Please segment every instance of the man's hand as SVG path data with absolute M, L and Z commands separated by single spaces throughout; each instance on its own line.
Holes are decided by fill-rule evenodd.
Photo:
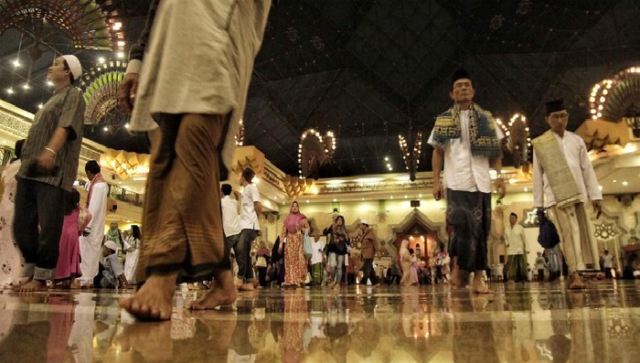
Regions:
M 137 73 L 127 73 L 124 78 L 118 89 L 118 101 L 119 105 L 124 112 L 131 115 L 134 105 L 138 86 L 139 76 Z
M 37 162 L 38 166 L 41 170 L 50 172 L 54 170 L 55 166 L 55 161 L 56 155 L 50 151 L 45 149 L 40 155 L 37 159 Z
M 432 189 L 432 193 L 436 201 L 438 201 L 443 198 L 444 194 L 444 190 L 442 185 L 439 180 L 434 180 L 433 186 Z
M 599 200 L 593 200 L 592 203 L 594 210 L 596 213 L 596 218 L 599 219 L 599 218 L 602 213 L 602 208 L 601 201 Z
M 496 182 L 496 190 L 497 190 L 499 195 L 499 199 L 503 199 L 506 194 L 506 187 L 503 179 L 496 179 L 495 184 Z

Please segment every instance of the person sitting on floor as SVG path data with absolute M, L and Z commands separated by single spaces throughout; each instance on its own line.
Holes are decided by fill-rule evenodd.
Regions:
M 128 283 L 124 273 L 124 268 L 121 260 L 117 255 L 117 244 L 113 241 L 109 240 L 104 243 L 102 249 L 102 254 L 105 259 L 104 265 L 103 278 L 101 279 L 100 286 L 104 288 L 127 288 Z

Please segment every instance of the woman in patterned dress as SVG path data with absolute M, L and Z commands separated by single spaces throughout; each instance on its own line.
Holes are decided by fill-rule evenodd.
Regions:
M 280 236 L 280 240 L 284 246 L 285 266 L 285 275 L 284 286 L 304 286 L 305 281 L 307 274 L 307 263 L 303 248 L 303 237 L 302 230 L 305 224 L 306 216 L 300 212 L 298 202 L 294 201 L 291 205 L 290 212 L 285 219 L 283 228 Z M 280 248 L 282 250 L 282 244 Z
M 21 165 L 20 159 L 22 147 L 24 140 L 18 140 L 15 145 L 15 150 L 16 158 L 6 165 L 2 174 L 2 182 L 4 186 L 4 190 L 0 204 L 0 288 L 9 287 L 12 283 L 16 283 L 22 276 L 22 271 L 24 267 L 24 259 L 14 239 L 12 227 L 13 223 L 15 205 L 14 201 L 17 183 L 15 176 L 19 170 Z

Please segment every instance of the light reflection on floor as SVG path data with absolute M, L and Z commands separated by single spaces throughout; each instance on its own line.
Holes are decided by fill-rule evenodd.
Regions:
M 124 295 L 112 291 L 74 292 L 55 291 L 21 296 L 6 290 L 0 295 L 0 362 L 77 362 L 323 362 L 636 362 L 640 360 L 640 282 L 594 282 L 586 292 L 568 292 L 558 284 L 494 285 L 495 295 L 490 297 L 471 296 L 467 290 L 451 290 L 446 286 L 360 288 L 279 290 L 275 288 L 241 294 L 235 310 L 193 312 L 182 309 L 196 296 L 196 292 L 179 293 L 176 297 L 177 308 L 171 321 L 162 323 L 138 323 L 116 306 L 117 298 Z

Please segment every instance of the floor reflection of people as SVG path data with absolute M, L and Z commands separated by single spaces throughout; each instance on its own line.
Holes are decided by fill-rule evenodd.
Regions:
M 235 331 L 237 318 L 234 313 L 227 311 L 210 311 L 205 313 L 201 312 L 186 312 L 182 314 L 174 314 L 170 321 L 148 323 L 150 324 L 124 324 L 122 332 L 115 338 L 115 343 L 120 346 L 122 354 L 130 352 L 132 362 L 173 362 L 180 363 L 203 362 L 215 362 L 226 361 L 232 335 L 228 333 Z
M 494 332 L 491 313 L 485 311 L 488 301 L 487 299 L 481 296 L 475 296 L 470 298 L 454 299 L 452 303 L 452 309 L 454 313 L 453 358 L 454 362 L 466 363 L 477 362 L 487 363 L 496 362 L 500 362 L 497 352 L 494 336 Z
M 295 291 L 288 291 L 284 297 L 284 312 L 281 338 L 279 341 L 282 362 L 301 362 L 305 360 L 306 353 L 304 348 L 305 344 L 304 338 L 305 330 L 310 328 L 307 321 L 308 315 L 307 303 L 303 294 Z
M 68 345 L 76 362 L 91 362 L 93 355 L 94 318 L 95 317 L 96 303 L 91 293 L 80 293 L 73 296 L 77 304 L 74 310 L 74 321 L 68 341 Z
M 253 316 L 252 311 L 253 307 L 250 300 L 237 300 L 237 314 L 243 318 L 238 319 L 233 332 L 228 351 L 227 362 L 251 362 L 255 361 L 260 345 L 261 340 L 253 322 Z M 266 332 L 266 329 L 261 329 L 260 332 Z
M 49 317 L 50 327 L 50 332 L 47 347 L 47 363 L 59 363 L 68 361 L 72 354 L 71 349 L 68 348 L 67 343 L 70 336 L 75 316 L 74 317 L 75 303 L 71 296 L 51 296 L 48 301 L 51 312 Z
M 12 326 L 9 333 L 0 340 L 0 362 L 13 362 L 56 363 L 63 362 L 68 352 L 66 344 L 73 320 L 73 302 L 60 297 L 51 297 L 44 295 L 24 296 L 20 297 L 20 303 L 28 303 L 27 307 L 15 308 L 8 320 L 11 321 Z M 46 309 L 38 307 L 45 304 L 55 305 L 54 309 Z M 3 323 L 6 314 L 1 314 Z
M 381 334 L 381 330 L 379 326 L 379 322 L 375 315 L 375 311 L 377 304 L 377 298 L 375 294 L 363 296 L 362 306 L 364 311 L 364 318 L 355 324 L 351 336 L 351 340 L 350 349 L 356 353 L 365 360 L 372 359 L 372 355 L 380 343 Z

